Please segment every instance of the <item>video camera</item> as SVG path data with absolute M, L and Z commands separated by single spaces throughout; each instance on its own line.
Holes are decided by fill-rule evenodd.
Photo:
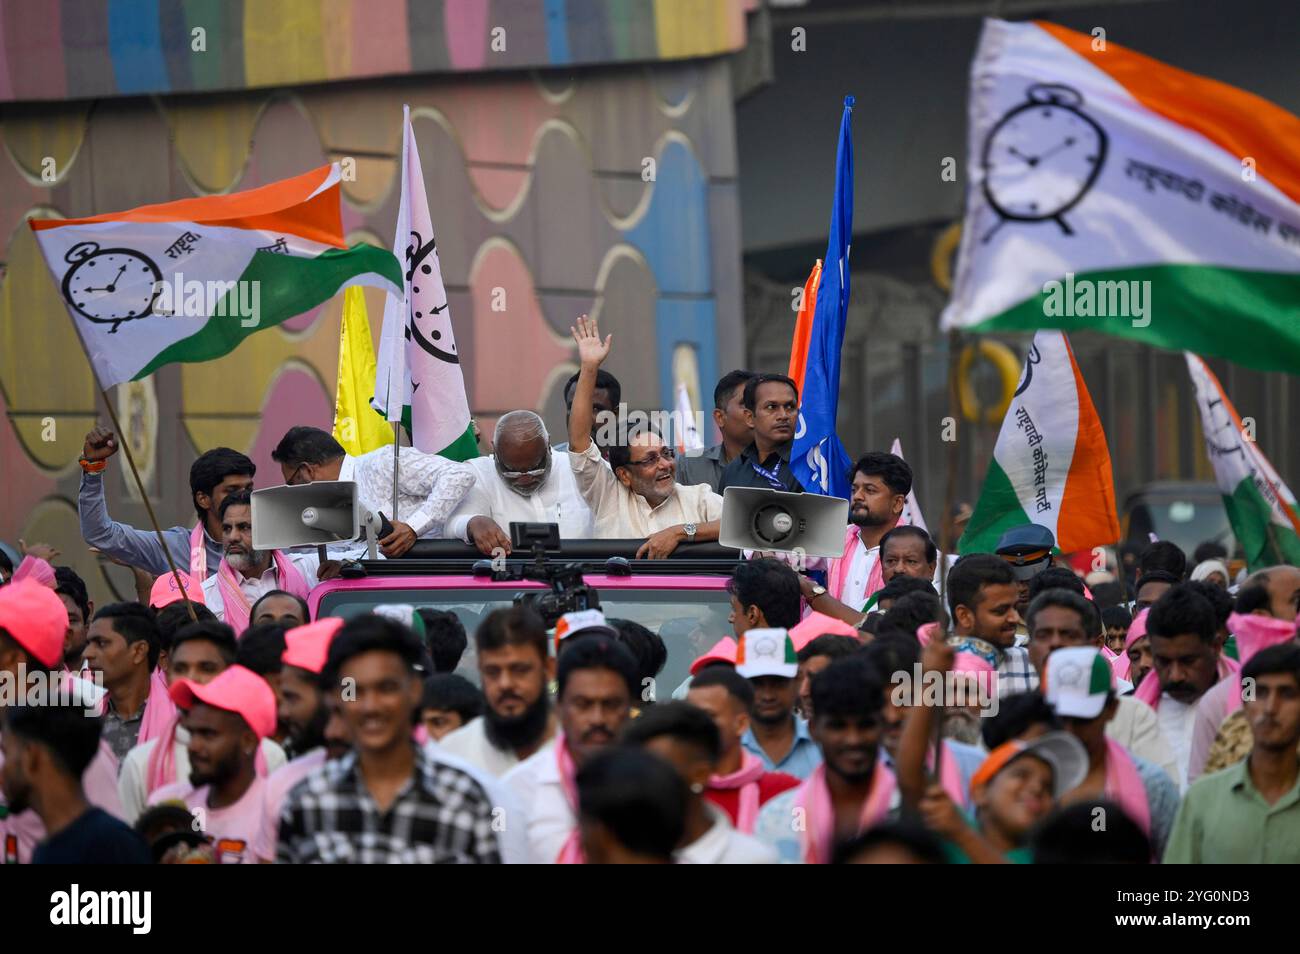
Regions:
M 554 524 L 526 523 L 510 523 L 512 550 L 519 551 L 531 548 L 534 558 L 533 565 L 522 568 L 521 577 L 547 583 L 550 587 L 550 593 L 523 592 L 516 594 L 513 601 L 514 605 L 527 607 L 540 614 L 548 628 L 553 627 L 565 613 L 601 608 L 596 589 L 586 584 L 582 576 L 582 564 L 576 562 L 558 566 L 547 565 L 545 551 L 560 549 L 559 527 Z

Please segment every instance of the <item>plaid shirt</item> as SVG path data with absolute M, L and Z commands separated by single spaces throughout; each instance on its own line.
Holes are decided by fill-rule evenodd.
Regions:
M 1020 646 L 1013 646 L 1003 649 L 978 638 L 967 636 L 958 636 L 952 641 L 955 652 L 967 652 L 981 657 L 991 664 L 996 665 L 997 675 L 997 693 L 1000 698 L 1024 692 L 1035 691 L 1039 688 L 1039 678 L 1028 657 L 1027 649 Z
M 377 864 L 408 863 L 502 863 L 498 839 L 493 827 L 494 805 L 482 786 L 464 771 L 431 760 L 421 748 L 416 746 L 414 773 L 387 811 L 381 813 L 366 788 L 355 751 L 312 772 L 289 793 L 282 810 L 276 861 L 280 863 L 354 863 Z

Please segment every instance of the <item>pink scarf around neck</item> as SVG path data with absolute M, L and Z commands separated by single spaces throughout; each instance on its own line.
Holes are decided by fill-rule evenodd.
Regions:
M 747 834 L 753 834 L 760 806 L 759 782 L 765 772 L 762 760 L 748 751 L 743 751 L 741 765 L 738 770 L 727 775 L 713 775 L 709 781 L 709 788 L 717 790 L 738 790 L 738 806 L 735 826 L 737 830 Z
M 175 755 L 176 731 L 180 723 L 181 714 L 173 705 L 174 714 L 163 731 L 156 738 L 156 743 L 150 753 L 146 770 L 146 796 L 164 786 L 178 781 Z M 263 747 L 259 742 L 255 757 L 255 770 L 258 777 L 265 777 L 269 772 Z M 141 737 L 140 742 L 149 741 Z
M 1133 693 L 1134 697 L 1150 706 L 1154 710 L 1158 710 L 1162 695 L 1162 691 L 1157 674 L 1154 667 L 1144 678 Z M 1219 680 L 1238 674 L 1240 670 L 1240 665 L 1237 661 L 1225 656 L 1219 655 L 1217 670 Z
M 795 799 L 795 809 L 802 809 L 805 828 L 802 836 L 804 864 L 826 864 L 830 862 L 834 844 L 835 826 L 835 814 L 824 763 L 818 766 L 798 790 Z M 877 763 L 873 773 L 871 787 L 863 803 L 857 831 L 862 832 L 885 819 L 890 809 L 896 787 L 895 775 L 881 759 Z
M 252 606 L 243 592 L 235 572 L 223 557 L 217 572 L 218 583 L 223 605 L 224 621 L 234 629 L 237 635 L 241 635 L 248 626 Z M 308 594 L 308 587 L 302 574 L 288 557 L 279 550 L 273 550 L 272 555 L 277 587 L 305 600 Z
M 556 858 L 556 864 L 582 864 L 586 861 L 581 848 L 580 832 L 577 824 L 578 804 L 576 784 L 576 764 L 567 747 L 565 736 L 562 731 L 557 731 L 555 742 L 555 753 L 562 788 L 567 802 L 575 820 L 574 826 Z
M 1150 837 L 1151 827 L 1150 810 L 1144 783 L 1127 750 L 1119 743 L 1107 736 L 1106 767 L 1104 789 L 1106 796 L 1117 802 L 1129 817 Z
M 190 536 L 190 576 L 196 583 L 201 584 L 207 575 L 206 533 L 201 520 L 193 529 Z
M 847 528 L 842 556 L 836 560 L 832 560 L 828 569 L 828 590 L 837 599 L 844 600 L 843 588 L 854 553 L 860 542 L 860 529 L 851 523 Z M 865 600 L 884 586 L 882 562 L 877 551 L 877 557 L 870 572 L 863 596 Z

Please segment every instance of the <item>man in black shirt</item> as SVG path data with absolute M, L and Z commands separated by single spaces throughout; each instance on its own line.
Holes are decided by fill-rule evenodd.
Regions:
M 12 812 L 33 808 L 46 827 L 47 838 L 36 846 L 32 859 L 35 864 L 150 864 L 150 854 L 143 840 L 124 823 L 88 803 L 82 785 L 82 776 L 98 752 L 102 720 L 88 715 L 84 701 L 55 699 L 44 705 L 16 704 L 3 709 L 3 786 Z
M 743 399 L 747 418 L 753 425 L 754 442 L 727 465 L 719 481 L 718 492 L 723 493 L 728 486 L 765 488 L 792 492 L 803 492 L 803 488 L 790 467 L 790 453 L 799 416 L 797 387 L 791 378 L 778 374 L 759 374 L 749 380 L 745 386 Z

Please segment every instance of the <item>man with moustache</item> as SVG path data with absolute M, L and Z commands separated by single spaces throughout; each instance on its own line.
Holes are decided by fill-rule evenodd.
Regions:
M 771 799 L 761 810 L 754 835 L 774 848 L 782 863 L 829 864 L 835 843 L 851 838 L 896 814 L 900 800 L 894 774 L 880 758 L 881 716 L 885 686 L 875 665 L 860 654 L 834 660 L 812 683 L 814 718 L 810 729 L 824 760 L 800 787 Z
M 719 479 L 718 492 L 722 493 L 730 486 L 770 489 L 795 493 L 802 492 L 803 488 L 790 466 L 789 460 L 798 420 L 798 390 L 794 381 L 785 375 L 762 373 L 754 376 L 744 385 L 743 400 L 747 423 L 752 431 L 752 443 L 727 465 Z
M 688 455 L 677 462 L 677 481 L 688 486 L 706 482 L 717 493 L 725 467 L 738 456 L 753 442 L 753 427 L 749 421 L 744 403 L 744 388 L 755 375 L 749 370 L 733 370 L 722 377 L 715 386 L 713 420 L 722 437 L 721 442 L 706 449 L 698 455 Z
M 599 633 L 574 636 L 567 641 L 557 664 L 557 711 L 560 728 L 553 745 L 539 751 L 511 770 L 502 781 L 524 813 L 532 863 L 582 863 L 581 841 L 577 825 L 576 772 L 589 757 L 612 744 L 630 714 L 632 701 L 638 691 L 636 663 L 630 652 L 611 637 Z M 582 395 L 575 404 L 575 418 Z
M 181 800 L 194 812 L 197 824 L 211 837 L 218 864 L 255 863 L 252 844 L 260 829 L 265 781 L 256 771 L 255 760 L 260 742 L 274 732 L 276 724 L 276 703 L 274 694 L 265 681 L 243 666 L 232 665 L 206 685 L 182 678 L 170 687 L 170 695 L 178 707 L 187 711 L 185 725 L 191 736 L 188 748 L 191 769 L 188 783 L 180 782 L 157 789 L 150 798 L 151 806 L 176 799 Z
M 747 629 L 738 639 L 735 671 L 750 682 L 755 693 L 750 726 L 742 736 L 742 745 L 746 751 L 760 759 L 766 771 L 786 773 L 800 779 L 807 779 L 820 763 L 821 757 L 807 721 L 796 715 L 794 710 L 799 688 L 797 655 L 787 630 L 783 628 Z
M 539 751 L 549 749 L 556 733 L 556 719 L 546 690 L 555 674 L 555 660 L 549 656 L 546 624 L 536 612 L 524 606 L 494 610 L 481 622 L 475 634 L 477 667 L 487 706 L 485 714 L 444 737 L 439 743 L 443 751 L 461 758 L 494 777 L 500 777 Z
M 966 652 L 982 658 L 996 669 L 998 698 L 1038 689 L 1038 676 L 1030 662 L 1026 649 L 1015 644 L 1021 621 L 1015 606 L 1019 598 L 1019 589 L 1011 566 L 1001 558 L 992 554 L 977 553 L 964 556 L 955 563 L 949 573 L 946 587 L 954 637 L 952 643 L 955 652 Z
M 64 667 L 70 671 L 79 671 L 88 638 L 87 633 L 94 606 L 83 580 L 70 566 L 56 566 L 55 571 L 56 584 L 55 591 L 67 609 L 69 621 L 64 644 L 63 659 Z
M 569 459 L 580 492 L 592 511 L 596 539 L 646 539 L 636 554 L 637 558 L 659 559 L 669 556 L 679 544 L 717 540 L 723 500 L 709 485 L 682 486 L 675 481 L 675 451 L 649 428 L 637 427 L 620 418 L 618 439 L 610 445 L 608 466 L 603 460 L 590 435 L 593 421 L 592 399 L 599 367 L 611 351 L 612 335 L 602 340 L 596 320 L 581 316 L 572 331 L 578 349 L 581 366 L 569 424 Z
M 591 513 L 577 486 L 566 456 L 555 467 L 555 457 L 544 422 L 534 411 L 518 410 L 505 413 L 496 424 L 490 457 L 479 457 L 466 462 L 477 478 L 464 499 L 447 519 L 443 534 L 446 538 L 464 540 L 489 557 L 499 548 L 508 554 L 512 550 L 509 529 L 511 522 L 557 523 L 561 538 L 589 538 L 591 534 Z
M 338 564 L 333 562 L 321 566 L 315 552 L 296 554 L 278 550 L 262 551 L 253 548 L 251 495 L 245 491 L 230 493 L 223 500 L 219 509 L 224 556 L 215 574 L 209 575 L 202 583 L 204 602 L 220 621 L 225 622 L 239 634 L 249 627 L 252 608 L 259 598 L 273 590 L 281 590 L 304 599 L 318 581 L 318 568 L 327 577 L 337 570 Z

